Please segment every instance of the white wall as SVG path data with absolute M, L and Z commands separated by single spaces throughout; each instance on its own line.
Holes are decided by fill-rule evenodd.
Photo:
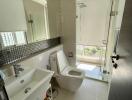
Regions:
M 69 61 L 70 61 L 70 64 L 75 65 L 76 59 L 76 0 L 61 0 L 61 9 L 62 19 L 61 17 L 62 21 L 62 42 L 64 47 L 64 51 L 66 55 L 67 56 Z M 68 55 L 72 54 L 70 53 L 73 53 L 73 57 L 68 57 Z
M 23 3 L 23 0 L 0 0 L 0 29 L 1 33 L 2 31 L 6 32 L 11 31 L 9 32 L 16 31 L 20 31 L 24 30 L 25 31 L 27 29 L 25 15 Z
M 109 24 L 106 24 L 110 22 L 109 21 L 108 17 L 110 16 L 108 12 L 109 11 L 110 1 L 111 0 L 100 0 L 102 1 L 98 0 L 80 0 L 78 1 L 77 2 L 77 17 L 78 15 L 77 22 L 77 30 L 76 34 L 77 32 L 76 38 L 77 36 L 77 44 L 88 45 L 93 45 L 102 46 L 104 40 L 107 41 L 108 30 Z M 81 4 L 82 3 L 86 6 L 81 6 Z
M 62 50 L 63 49 L 63 45 L 58 45 L 60 46 L 57 46 L 46 51 L 37 55 L 23 61 L 19 63 L 21 66 L 22 67 L 26 70 L 26 69 L 33 68 L 37 68 L 37 67 L 46 69 L 47 65 L 49 65 L 49 55 L 53 52 L 57 51 L 58 50 Z M 2 71 L 4 72 L 6 76 L 10 76 L 14 74 L 13 73 L 12 66 L 6 66 L 8 67 L 3 67 L 5 68 L 1 69 L 0 70 L 4 70 Z
M 21 62 L 20 63 L 21 65 L 31 67 L 37 67 L 46 68 L 47 65 L 49 65 L 49 56 L 51 53 L 56 51 L 59 50 L 63 49 L 63 47 L 64 46 L 60 45 L 59 46 L 52 48 L 48 50 L 47 51 L 32 57 L 28 59 Z

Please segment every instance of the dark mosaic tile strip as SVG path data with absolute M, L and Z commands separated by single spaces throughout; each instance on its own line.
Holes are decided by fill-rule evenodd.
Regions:
M 0 51 L 0 66 L 7 65 L 13 63 L 22 59 L 24 59 L 30 56 L 35 53 L 37 53 L 41 51 L 45 50 L 58 45 L 62 42 L 60 42 L 60 37 L 52 39 L 51 39 L 38 42 L 32 43 L 26 45 L 16 46 L 5 48 L 5 49 Z

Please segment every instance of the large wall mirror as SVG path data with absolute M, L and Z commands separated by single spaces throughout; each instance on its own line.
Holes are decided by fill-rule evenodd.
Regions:
M 0 12 L 2 16 L 0 16 L 0 48 L 5 48 L 11 46 L 23 45 L 26 44 L 36 42 L 53 38 L 59 37 L 61 32 L 60 11 L 60 0 L 0 0 Z
M 26 17 L 27 27 L 27 39 L 28 43 L 34 42 L 37 41 L 45 40 L 49 38 L 50 37 L 49 30 L 48 12 L 46 11 L 48 11 L 47 8 L 47 2 L 45 1 L 46 2 L 41 2 L 38 0 L 24 0 L 25 13 Z

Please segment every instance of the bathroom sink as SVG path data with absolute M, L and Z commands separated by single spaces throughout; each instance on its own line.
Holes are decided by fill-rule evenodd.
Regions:
M 37 68 L 35 69 L 33 69 L 27 72 L 22 72 L 24 73 L 19 76 L 20 77 L 15 78 L 17 77 L 12 77 L 9 79 L 8 80 L 6 85 L 5 86 L 10 100 L 28 100 L 27 98 L 35 91 L 41 86 L 45 84 L 49 84 L 50 81 L 53 74 L 53 72 L 51 71 L 41 69 Z M 6 84 L 6 81 L 5 82 Z
M 80 76 L 81 74 L 81 72 L 79 72 L 71 70 L 71 71 L 68 72 L 69 76 L 70 75 Z

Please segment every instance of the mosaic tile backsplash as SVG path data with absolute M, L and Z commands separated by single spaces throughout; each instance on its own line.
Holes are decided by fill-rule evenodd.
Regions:
M 51 39 L 38 42 L 32 43 L 26 45 L 16 46 L 9 47 L 2 50 L 0 50 L 0 67 L 4 65 L 7 65 L 15 62 L 26 58 L 32 55 L 33 54 L 37 53 L 41 51 L 46 50 L 52 47 L 59 45 L 61 43 L 60 41 L 60 37 L 52 39 Z

